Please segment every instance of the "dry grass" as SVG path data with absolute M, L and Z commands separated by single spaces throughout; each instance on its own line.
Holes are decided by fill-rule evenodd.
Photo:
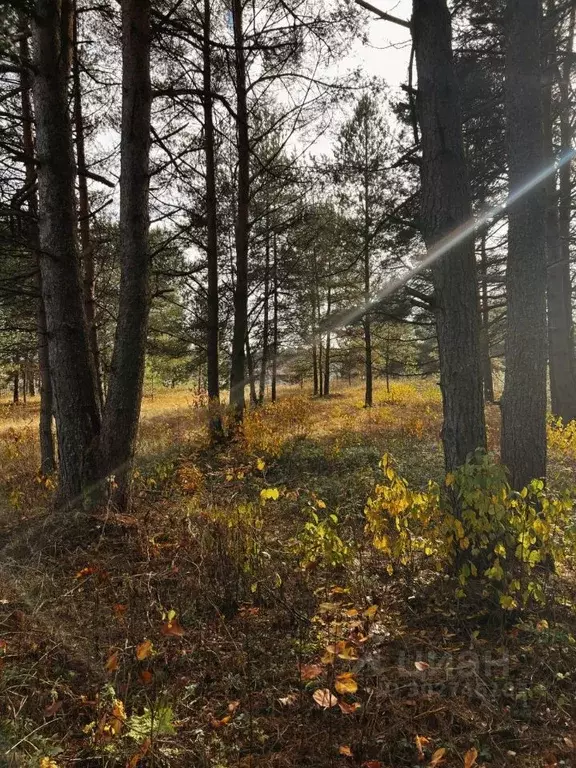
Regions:
M 363 506 L 377 479 L 379 457 L 386 451 L 394 456 L 402 473 L 417 485 L 442 476 L 440 395 L 435 383 L 394 383 L 390 393 L 379 387 L 374 409 L 362 409 L 362 387 L 336 388 L 331 399 L 313 399 L 308 392 L 285 388 L 278 403 L 249 413 L 244 438 L 215 451 L 207 445 L 205 415 L 188 390 L 166 390 L 144 399 L 139 445 L 135 509 L 129 518 L 104 512 L 81 536 L 64 534 L 56 550 L 38 524 L 52 491 L 36 480 L 37 446 L 32 423 L 34 405 L 7 410 L 0 431 L 3 555 L 0 561 L 0 765 L 40 766 L 49 756 L 56 765 L 224 768 L 353 768 L 407 768 L 430 763 L 436 750 L 445 749 L 442 766 L 462 766 L 466 751 L 478 749 L 477 765 L 531 767 L 573 764 L 576 709 L 571 675 L 576 659 L 571 579 L 553 580 L 560 599 L 544 612 L 496 617 L 480 605 L 455 605 L 451 585 L 428 572 L 388 576 L 386 564 L 364 536 Z M 354 553 L 333 567 L 326 560 L 306 561 L 303 532 L 313 513 L 338 516 L 338 533 Z M 359 691 L 338 695 L 344 706 L 361 705 L 353 715 L 315 704 L 314 690 L 334 687 L 335 675 L 353 670 Z M 320 662 L 327 646 L 340 642 L 341 656 L 333 665 Z M 573 446 L 569 434 L 552 440 L 557 455 L 567 455 Z M 491 445 L 497 444 L 498 410 L 488 412 Z M 279 499 L 261 500 L 262 489 L 278 489 Z M 135 716 L 144 716 L 145 732 L 134 732 Z M 320 665 L 320 675 L 307 680 L 311 665 Z M 172 733 L 153 724 L 170 720 Z

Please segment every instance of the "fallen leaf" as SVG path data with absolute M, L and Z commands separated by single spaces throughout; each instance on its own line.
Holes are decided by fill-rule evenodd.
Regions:
M 478 750 L 475 748 L 470 748 L 466 753 L 464 757 L 464 768 L 472 768 L 476 762 L 478 757 Z
M 439 748 L 433 753 L 430 764 L 429 768 L 434 768 L 440 764 L 443 760 L 446 753 L 446 748 Z
M 339 747 L 339 754 L 346 757 L 353 757 L 353 754 L 351 748 L 347 745 L 343 745 Z
M 145 757 L 149 750 L 151 745 L 151 741 L 149 737 L 147 737 L 140 746 L 139 750 L 131 757 L 127 764 L 127 768 L 136 768 L 141 760 Z
M 136 646 L 136 656 L 139 661 L 143 661 L 151 655 L 153 648 L 152 642 L 150 640 L 146 639 Z
M 318 677 L 323 673 L 323 669 L 320 665 L 316 664 L 310 664 L 306 665 L 303 665 L 300 670 L 300 676 L 302 681 L 307 681 L 312 680 Z
M 369 760 L 371 761 L 366 761 L 361 764 L 361 768 L 382 768 L 383 764 L 379 761 L 375 760 Z
M 140 679 L 143 684 L 148 685 L 152 683 L 153 679 L 153 674 L 151 671 L 147 670 L 142 670 L 139 675 Z
M 414 665 L 418 671 L 422 672 L 428 669 L 429 669 L 430 665 L 428 663 L 421 661 L 416 661 Z
M 122 620 L 126 611 L 128 607 L 126 604 L 117 603 L 113 605 L 113 610 L 114 614 L 117 619 Z
M 109 657 L 106 662 L 105 666 L 105 670 L 110 673 L 118 670 L 119 666 L 118 660 L 119 656 L 118 651 L 114 651 Z
M 184 636 L 185 632 L 181 626 L 175 618 L 164 623 L 161 628 L 161 633 L 165 636 L 173 636 L 180 637 Z
M 338 703 L 338 699 L 333 695 L 329 689 L 318 689 L 313 693 L 313 698 L 317 705 L 322 708 L 327 709 L 336 706 Z
M 60 700 L 55 700 L 52 704 L 48 705 L 44 710 L 45 717 L 53 717 L 62 707 L 64 703 Z
M 343 694 L 349 693 L 350 694 L 354 694 L 358 689 L 358 685 L 352 673 L 350 672 L 340 673 L 336 678 L 335 687 L 338 693 Z
M 369 619 L 373 619 L 375 616 L 378 610 L 378 606 L 374 605 L 372 605 L 363 612 L 363 616 Z
M 210 720 L 210 724 L 215 730 L 227 724 L 231 721 L 232 717 L 231 715 L 227 715 L 219 720 L 213 717 Z
M 357 710 L 361 708 L 361 704 L 357 702 L 350 704 L 342 700 L 338 700 L 338 705 L 343 714 L 354 714 Z
M 294 693 L 286 695 L 286 697 L 282 697 L 278 699 L 279 703 L 283 706 L 292 706 L 296 703 L 298 699 L 298 695 Z
M 228 711 L 233 715 L 240 705 L 240 701 L 239 700 L 235 700 L 228 703 Z
M 419 761 L 425 761 L 424 747 L 430 743 L 430 739 L 424 736 L 416 735 L 415 740 L 416 745 L 418 752 L 418 757 Z

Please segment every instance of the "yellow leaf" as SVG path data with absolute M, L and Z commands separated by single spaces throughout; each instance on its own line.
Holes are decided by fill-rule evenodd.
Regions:
M 375 616 L 378 610 L 378 606 L 374 605 L 372 605 L 363 612 L 363 616 L 371 620 L 374 619 Z
M 446 753 L 446 748 L 440 748 L 433 753 L 429 768 L 434 768 L 440 764 L 443 760 Z
M 317 689 L 313 695 L 313 699 L 317 705 L 324 709 L 335 707 L 338 703 L 338 699 L 333 695 L 329 689 Z
M 316 503 L 317 508 L 322 509 L 326 509 L 326 503 L 322 500 L 317 500 Z
M 263 502 L 269 499 L 274 500 L 278 500 L 279 496 L 279 492 L 277 488 L 270 488 L 266 489 L 262 489 L 260 493 L 260 497 Z
M 418 752 L 419 761 L 423 761 L 425 758 L 424 747 L 430 743 L 430 739 L 424 736 L 416 735 L 415 740 L 416 745 Z
M 126 720 L 126 715 L 123 702 L 121 700 L 115 699 L 112 711 L 110 726 L 110 731 L 115 735 L 119 735 L 120 732 Z
M 264 471 L 266 465 L 264 461 L 260 458 L 258 458 L 256 464 L 257 469 L 260 471 Z
M 347 745 L 343 745 L 339 747 L 339 754 L 346 757 L 353 757 L 353 754 L 351 748 Z
M 146 639 L 136 646 L 136 656 L 139 661 L 143 661 L 151 655 L 153 648 L 152 642 L 150 640 Z
M 350 672 L 347 672 L 340 674 L 336 677 L 335 686 L 337 692 L 341 694 L 354 694 L 358 689 L 358 685 L 352 673 Z
M 478 755 L 478 751 L 476 748 L 472 748 L 467 751 L 464 757 L 464 768 L 472 768 L 476 762 Z

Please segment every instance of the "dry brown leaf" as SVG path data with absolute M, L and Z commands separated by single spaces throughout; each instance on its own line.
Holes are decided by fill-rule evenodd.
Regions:
M 149 750 L 151 745 L 151 740 L 147 737 L 143 742 L 140 747 L 138 751 L 131 757 L 127 764 L 127 768 L 136 768 L 141 760 L 145 757 Z
M 422 672 L 428 669 L 429 669 L 430 665 L 426 662 L 422 661 L 416 661 L 414 665 L 418 671 Z
M 472 768 L 476 762 L 478 757 L 478 750 L 475 748 L 470 748 L 466 753 L 464 757 L 464 768 Z
M 334 707 L 338 704 L 338 699 L 333 695 L 329 689 L 318 689 L 313 693 L 313 698 L 317 705 L 325 709 L 329 708 Z
M 357 702 L 350 704 L 342 700 L 338 700 L 338 705 L 343 714 L 354 714 L 357 710 L 361 708 L 361 704 Z
M 45 717 L 53 717 L 62 707 L 64 703 L 60 700 L 55 700 L 52 704 L 48 705 L 44 710 Z
M 164 623 L 161 628 L 161 633 L 166 636 L 173 636 L 180 637 L 184 636 L 185 632 L 184 630 L 176 619 L 174 619 Z
M 312 680 L 318 677 L 323 673 L 323 669 L 320 665 L 316 664 L 301 665 L 300 674 L 301 680 L 306 681 Z
M 347 745 L 343 745 L 339 747 L 339 754 L 346 757 L 353 757 L 353 754 L 351 748 Z
M 298 699 L 298 695 L 294 693 L 290 693 L 286 697 L 282 697 L 278 699 L 279 703 L 283 706 L 292 706 L 296 703 Z
M 153 679 L 153 674 L 151 671 L 147 670 L 142 670 L 139 675 L 140 679 L 143 684 L 148 685 L 152 683 Z
M 114 651 L 108 658 L 105 665 L 105 670 L 110 673 L 118 670 L 119 666 L 118 660 L 119 656 L 118 651 Z
M 424 761 L 425 757 L 424 751 L 424 747 L 430 743 L 430 739 L 424 736 L 416 735 L 415 740 L 416 745 L 418 752 L 418 757 L 419 761 Z

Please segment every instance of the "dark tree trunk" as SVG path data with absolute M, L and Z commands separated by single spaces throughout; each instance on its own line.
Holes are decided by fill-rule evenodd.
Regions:
M 83 272 L 83 291 L 84 309 L 87 323 L 88 335 L 93 362 L 97 391 L 102 407 L 104 400 L 101 376 L 100 356 L 95 317 L 95 277 L 94 250 L 91 243 L 90 228 L 90 213 L 87 183 L 84 132 L 80 70 L 78 30 L 78 14 L 75 0 L 74 5 L 74 34 L 72 56 L 73 90 L 74 94 L 74 115 L 78 195 L 78 216 L 81 256 Z
M 18 367 L 14 372 L 13 379 L 13 403 L 18 405 L 20 397 L 19 398 L 20 392 L 20 372 Z
M 330 330 L 327 330 L 326 337 L 325 351 L 324 368 L 324 396 L 330 396 L 330 383 L 331 341 L 331 337 Z M 331 307 L 331 288 L 329 285 L 327 292 L 327 317 L 330 317 Z
M 36 393 L 35 392 L 35 380 L 33 372 L 30 372 L 28 383 L 28 392 L 31 397 L 34 397 Z
M 255 383 L 256 379 L 254 366 L 249 337 L 248 335 L 246 338 L 246 361 L 248 372 L 250 399 L 251 405 L 256 406 L 258 403 L 258 398 Z
M 534 478 L 543 478 L 546 472 L 546 266 L 545 239 L 545 189 L 543 184 L 525 195 L 509 209 L 508 223 L 506 373 L 502 407 L 502 461 L 509 468 L 513 487 L 519 490 Z M 541 6 L 539 0 L 509 0 L 507 8 L 506 79 L 506 98 L 509 183 L 511 192 L 518 189 L 531 177 L 542 170 L 543 149 L 541 89 Z
M 548 272 L 548 337 L 551 404 L 552 413 L 567 423 L 576 419 L 576 358 L 574 350 L 570 264 L 570 225 L 572 200 L 571 163 L 565 163 L 560 170 L 560 190 L 558 194 L 555 174 L 549 177 L 547 185 L 546 237 Z M 560 108 L 561 156 L 570 151 L 572 140 L 570 93 L 571 55 L 573 45 L 575 10 L 573 6 L 570 14 L 567 53 L 561 74 L 560 87 Z M 557 57 L 555 36 L 553 27 L 547 35 L 548 42 L 547 49 L 553 52 L 549 58 L 544 91 L 543 90 L 545 158 L 548 163 L 554 162 L 554 122 L 552 104 L 552 95 L 554 74 L 557 70 Z M 549 16 L 553 16 L 556 3 L 549 3 Z
M 313 375 L 313 395 L 316 396 L 319 394 L 318 365 L 317 356 L 317 347 L 315 339 L 312 346 L 312 353 Z M 314 338 L 316 336 L 314 332 Z M 315 317 L 315 311 L 314 314 Z
M 463 143 L 459 95 L 454 69 L 451 41 L 451 19 L 445 0 L 414 0 L 412 23 L 418 75 L 418 107 L 422 138 L 422 197 L 421 214 L 426 245 L 430 251 L 445 237 L 471 218 L 471 205 Z M 453 246 L 447 254 L 435 261 L 431 269 L 433 279 L 444 421 L 442 435 L 446 470 L 450 470 L 464 463 L 468 455 L 486 444 L 480 359 L 477 294 L 474 243 L 472 237 Z
M 76 238 L 76 218 L 74 189 L 75 173 L 72 136 L 68 106 L 67 81 L 69 71 L 71 10 L 68 4 L 53 0 L 36 0 L 33 26 L 35 57 L 35 74 L 33 88 L 37 138 L 40 263 L 51 377 L 53 388 L 59 455 L 59 490 L 61 502 L 69 504 L 79 501 L 85 481 L 95 475 L 93 447 L 100 431 L 100 412 L 90 355 L 80 279 Z
M 204 0 L 203 76 L 203 97 L 206 173 L 207 256 L 208 272 L 207 299 L 207 383 L 210 408 L 210 433 L 213 441 L 218 442 L 223 439 L 223 428 L 219 410 L 220 402 L 219 363 L 219 289 L 218 266 L 218 230 L 216 184 L 215 141 L 213 118 L 212 75 L 211 65 L 211 19 L 210 0 Z
M 259 389 L 258 401 L 261 405 L 264 399 L 269 350 L 269 319 L 270 265 L 270 237 L 269 220 L 267 216 L 266 223 L 265 267 L 264 282 L 264 298 L 263 321 L 262 346 L 262 356 L 260 368 Z
M 277 360 L 279 344 L 278 319 L 279 319 L 279 297 L 278 293 L 279 289 L 278 272 L 278 253 L 276 236 L 274 233 L 273 244 L 273 330 L 272 353 L 271 398 L 272 402 L 276 402 L 277 394 Z
M 247 332 L 248 288 L 248 227 L 250 183 L 249 174 L 249 157 L 250 151 L 248 127 L 247 93 L 243 22 L 243 0 L 233 0 L 232 5 L 235 51 L 236 106 L 237 116 L 236 122 L 238 161 L 238 190 L 235 234 L 236 256 L 236 279 L 234 291 L 234 322 L 231 361 L 230 384 L 230 401 L 236 421 L 241 422 L 245 405 L 245 340 Z
M 365 303 L 369 306 L 371 289 L 370 280 L 371 276 L 370 249 L 370 187 L 368 147 L 368 126 L 366 125 L 364 131 L 364 201 L 363 244 L 364 296 Z M 365 350 L 365 407 L 373 407 L 373 373 L 371 327 L 371 315 L 368 311 L 363 318 L 363 323 Z
M 102 467 L 106 475 L 114 475 L 118 486 L 114 501 L 122 508 L 128 507 L 130 496 L 130 479 L 142 396 L 149 303 L 150 258 L 149 239 L 149 161 L 151 108 L 150 57 L 150 0 L 122 0 L 122 30 L 123 82 L 121 149 L 120 208 L 120 249 L 121 271 L 118 318 L 102 432 Z
M 36 171 L 34 160 L 35 150 L 33 134 L 33 118 L 31 100 L 32 83 L 29 68 L 24 65 L 21 71 L 21 100 L 23 131 L 22 140 L 25 157 L 26 185 L 28 192 L 28 209 L 31 217 L 29 235 L 31 246 L 35 253 L 38 270 L 37 277 L 38 296 L 36 309 L 40 399 L 39 438 L 40 446 L 40 471 L 44 476 L 53 473 L 56 467 L 53 433 L 52 429 L 53 415 L 53 406 L 52 385 L 50 376 L 45 314 L 40 269 L 40 250 L 38 226 L 38 201 L 35 187 Z M 20 56 L 23 64 L 30 60 L 27 25 L 23 23 L 20 44 Z
M 488 271 L 488 264 L 486 248 L 486 231 L 484 230 L 481 235 L 480 274 L 480 284 L 481 288 L 480 303 L 480 314 L 481 326 L 480 333 L 481 355 L 482 375 L 484 387 L 484 396 L 486 401 L 491 403 L 494 402 L 494 394 L 492 364 L 490 354 L 489 319 Z

